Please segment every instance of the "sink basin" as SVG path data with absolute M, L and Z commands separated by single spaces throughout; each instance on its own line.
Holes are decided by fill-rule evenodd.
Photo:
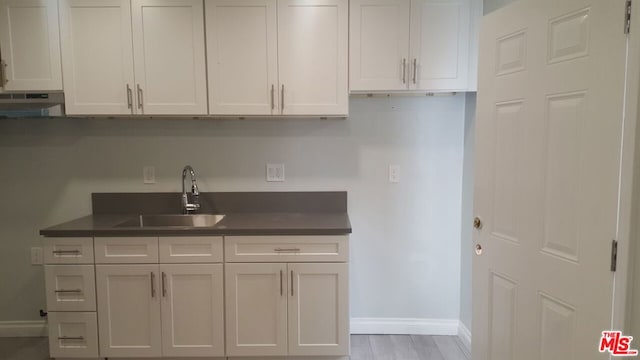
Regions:
M 140 228 L 149 227 L 213 227 L 225 217 L 225 215 L 215 214 L 188 214 L 184 215 L 180 214 L 172 214 L 168 215 L 141 215 L 121 223 L 116 226 L 120 228 L 127 227 L 136 227 Z

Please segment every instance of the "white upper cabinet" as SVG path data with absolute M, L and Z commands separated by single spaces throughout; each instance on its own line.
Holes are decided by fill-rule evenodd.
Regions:
M 58 4 L 56 0 L 0 0 L 0 90 L 11 91 L 50 90 L 62 90 L 62 84 L 59 25 L 58 16 Z
M 344 115 L 348 113 L 348 0 L 278 0 L 278 57 L 280 84 L 280 96 L 281 114 L 286 115 L 311 115 L 315 114 L 336 115 Z
M 132 20 L 136 87 L 135 91 L 137 100 L 138 112 L 147 115 L 207 115 L 207 93 L 205 57 L 204 22 L 203 2 L 199 0 L 132 0 Z
M 411 71 L 410 88 L 417 90 L 466 90 L 468 86 L 468 81 L 470 13 L 468 0 L 411 0 Z
M 210 113 L 218 115 L 236 114 L 247 115 L 270 115 L 279 113 L 278 101 L 277 34 L 276 0 L 205 0 L 207 31 L 207 51 Z
M 470 13 L 471 0 L 352 0 L 350 18 L 350 81 L 351 91 L 384 91 L 405 90 L 428 91 L 465 91 L 472 87 L 469 82 L 470 33 L 472 20 Z
M 64 76 L 65 106 L 66 113 L 70 115 L 106 115 L 135 114 L 133 94 L 134 84 L 130 0 L 60 0 L 60 8 L 62 53 Z
M 409 36 L 410 0 L 351 0 L 351 13 L 360 16 L 351 16 L 350 31 L 350 87 L 351 91 L 366 90 L 403 90 L 407 89 L 409 66 Z

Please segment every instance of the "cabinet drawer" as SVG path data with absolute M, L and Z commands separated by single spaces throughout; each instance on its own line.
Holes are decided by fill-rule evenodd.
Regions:
M 159 253 L 160 263 L 202 263 L 223 262 L 223 242 L 222 237 L 159 237 Z
M 225 261 L 230 262 L 348 262 L 348 236 L 233 236 L 225 237 Z
M 98 358 L 98 350 L 97 317 L 95 312 L 48 312 L 48 318 L 49 344 L 50 356 L 53 358 Z
M 50 311 L 96 311 L 95 273 L 93 265 L 45 265 L 45 276 L 47 309 Z
M 46 264 L 91 264 L 94 262 L 93 239 L 90 237 L 80 237 L 76 238 L 44 238 L 44 260 Z
M 95 240 L 95 261 L 97 264 L 112 263 L 158 263 L 158 237 L 97 237 Z

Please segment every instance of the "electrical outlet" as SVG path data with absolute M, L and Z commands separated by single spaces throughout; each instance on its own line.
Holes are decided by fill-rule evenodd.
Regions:
M 267 164 L 266 165 L 266 181 L 269 182 L 284 182 L 285 180 L 285 175 L 284 164 L 280 163 L 281 164 L 273 164 L 269 163 Z
M 143 183 L 146 184 L 154 184 L 156 183 L 155 174 L 155 167 L 153 166 L 144 166 L 143 169 Z
M 400 166 L 398 165 L 393 164 L 389 165 L 389 182 L 392 183 L 399 183 L 400 181 Z
M 33 247 L 30 249 L 31 259 L 31 264 L 34 265 L 42 265 L 43 263 L 43 249 L 40 247 Z

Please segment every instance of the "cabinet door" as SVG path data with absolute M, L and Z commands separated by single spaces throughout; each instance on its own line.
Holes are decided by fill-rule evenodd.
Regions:
M 158 114 L 165 115 L 207 115 L 207 99 L 205 58 L 204 13 L 202 0 L 132 0 L 132 14 L 136 87 L 136 93 L 138 101 L 138 111 L 148 115 Z
M 468 0 L 412 0 L 411 7 L 411 59 L 410 88 L 417 90 L 432 90 L 437 91 L 467 90 L 469 44 L 469 25 L 470 21 Z
M 134 84 L 131 30 L 131 13 L 129 0 L 60 0 L 60 24 L 64 78 L 65 106 L 66 113 L 70 115 L 82 115 L 131 114 L 135 113 L 133 90 Z
M 409 34 L 410 0 L 350 0 L 350 91 L 408 90 L 409 61 Z
M 62 90 L 61 62 L 60 57 L 60 42 L 58 14 L 58 5 L 56 0 L 0 0 L 0 50 L 1 58 L 4 64 L 5 83 L 0 85 L 0 87 L 7 91 L 42 90 Z
M 285 115 L 346 115 L 348 111 L 348 0 L 278 0 L 278 56 L 281 102 L 281 113 Z
M 176 264 L 172 265 L 161 265 L 162 321 L 162 356 L 180 357 L 184 356 L 205 357 L 224 356 L 224 341 L 223 264 Z
M 287 354 L 287 297 L 286 264 L 277 264 L 247 263 L 243 264 L 225 264 L 226 327 L 227 356 L 275 356 Z
M 278 113 L 277 45 L 276 0 L 206 0 L 207 52 L 210 114 L 267 115 Z
M 96 265 L 96 283 L 98 299 L 98 311 L 100 354 L 103 357 L 161 357 L 160 291 L 159 286 L 158 265 Z
M 290 286 L 288 308 L 289 355 L 306 356 L 324 355 L 328 356 L 349 355 L 348 267 L 347 263 L 320 264 L 314 263 L 288 264 Z

